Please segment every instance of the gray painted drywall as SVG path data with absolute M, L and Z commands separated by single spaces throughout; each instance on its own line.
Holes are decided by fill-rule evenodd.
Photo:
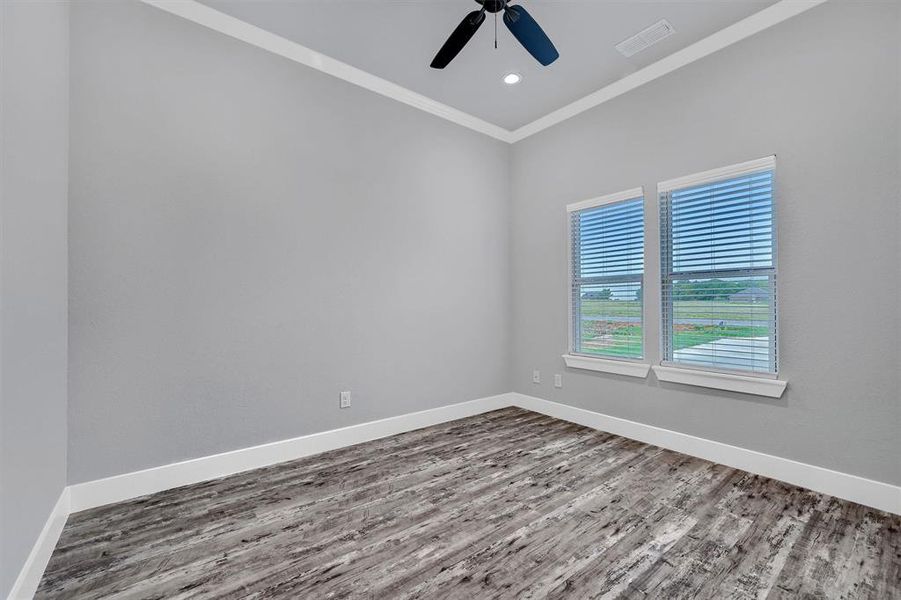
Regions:
M 504 145 L 143 5 L 79 3 L 73 10 L 72 53 L 70 468 L 72 483 L 515 389 L 533 395 L 892 483 L 899 483 L 899 266 L 899 209 L 899 18 L 896 4 L 827 4 L 515 145 Z M 565 203 L 640 185 L 646 186 L 648 238 L 658 236 L 654 186 L 657 180 L 778 153 L 782 376 L 790 382 L 784 398 L 775 400 L 565 369 L 559 356 L 566 348 Z M 646 350 L 649 362 L 658 361 L 657 245 L 647 245 Z M 354 390 L 354 408 L 337 410 L 340 389 Z M 529 383 L 533 366 L 546 373 L 540 386 Z M 565 373 L 563 390 L 551 388 L 554 372 Z
M 828 3 L 514 145 L 512 162 L 513 382 L 516 391 L 893 484 L 901 484 L 901 422 L 899 330 L 899 189 L 899 5 L 895 3 Z M 777 154 L 781 374 L 790 384 L 782 399 L 774 400 L 671 384 L 565 369 L 559 356 L 567 349 L 567 274 L 564 206 L 568 203 L 642 185 L 646 188 L 646 229 L 651 243 L 646 247 L 645 343 L 648 362 L 659 362 L 659 271 L 656 181 L 769 155 Z M 564 389 L 553 389 L 551 373 L 564 373 Z M 531 384 L 531 369 L 543 370 L 542 384 Z
M 0 1 L 0 492 L 0 597 L 6 597 L 66 483 L 67 220 L 66 215 L 68 108 L 68 7 L 67 3 Z
M 143 4 L 79 3 L 72 7 L 71 54 L 70 317 L 70 484 L 508 391 L 509 242 L 509 146 Z M 341 389 L 353 390 L 353 408 L 338 410 Z

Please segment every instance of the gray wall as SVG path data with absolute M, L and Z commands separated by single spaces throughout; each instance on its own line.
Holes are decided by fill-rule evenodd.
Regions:
M 66 409 L 67 279 L 66 206 L 68 127 L 68 5 L 63 3 L 0 2 L 0 596 L 5 598 L 66 483 Z
M 830 2 L 515 145 L 512 164 L 513 378 L 514 390 L 596 411 L 895 484 L 901 483 L 901 425 L 899 329 L 899 211 L 901 183 L 899 176 L 899 5 L 895 3 L 836 4 Z M 551 374 L 565 371 L 560 356 L 567 348 L 567 296 L 565 204 L 644 184 L 646 191 L 646 230 L 653 243 L 646 248 L 646 356 L 652 364 L 659 361 L 659 271 L 656 181 L 774 154 L 777 158 L 781 374 L 790 384 L 782 399 L 774 400 L 676 385 L 574 370 L 566 371 L 563 390 L 553 390 Z M 531 369 L 543 370 L 542 385 L 531 384 Z
M 70 246 L 70 484 L 92 479 L 509 391 L 508 369 L 509 255 L 509 146 L 137 2 L 77 4 L 72 8 Z M 337 409 L 341 389 L 354 391 L 352 409 Z
M 146 6 L 130 3 L 80 3 L 73 8 L 70 246 L 70 482 L 74 483 L 515 389 L 598 411 L 892 483 L 901 483 L 899 429 L 899 255 L 899 10 L 896 4 L 827 4 L 515 145 L 507 146 Z M 658 180 L 777 153 L 782 376 L 790 382 L 785 397 L 775 400 L 569 370 L 562 390 L 553 390 L 551 373 L 562 372 L 567 330 L 565 204 L 642 184 L 647 188 L 647 227 L 651 241 L 658 237 L 654 186 Z M 647 247 L 646 345 L 649 362 L 659 361 L 658 248 Z M 354 408 L 337 410 L 340 389 L 354 390 Z M 544 384 L 530 384 L 531 368 L 542 368 Z

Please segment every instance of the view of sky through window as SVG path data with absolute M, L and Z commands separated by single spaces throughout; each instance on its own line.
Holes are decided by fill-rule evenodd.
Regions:
M 775 261 L 773 199 L 773 170 L 767 170 L 661 193 L 662 257 L 663 279 L 664 361 L 716 369 L 775 373 Z
M 643 356 L 642 283 L 644 267 L 644 254 L 643 197 L 605 204 L 572 213 L 571 225 L 573 250 L 573 352 L 615 358 L 639 358 Z

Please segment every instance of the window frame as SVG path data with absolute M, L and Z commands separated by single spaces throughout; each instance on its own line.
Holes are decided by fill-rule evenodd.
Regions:
M 660 364 L 663 367 L 763 379 L 779 379 L 779 303 L 778 299 L 777 182 L 776 155 L 761 158 L 659 182 L 657 186 L 660 258 L 660 334 L 659 338 Z M 769 356 L 770 371 L 766 372 L 741 369 L 720 368 L 670 360 L 666 340 L 672 341 L 672 328 L 673 310 L 671 295 L 666 293 L 667 287 L 682 279 L 724 278 L 748 276 L 767 276 L 771 282 L 773 307 L 769 312 L 769 327 L 770 331 Z M 672 231 L 665 228 L 672 228 L 672 203 L 664 200 L 664 195 L 687 188 L 727 181 L 731 179 L 763 172 L 772 172 L 771 247 L 772 265 L 768 267 L 751 267 L 736 269 L 715 269 L 704 271 L 673 271 Z M 664 213 L 667 209 L 666 221 Z
M 567 278 L 568 334 L 567 354 L 563 355 L 569 366 L 645 377 L 650 366 L 646 364 L 645 292 L 647 237 L 647 230 L 645 226 L 646 212 L 644 186 L 626 190 L 566 205 Z M 574 267 L 577 261 L 577 248 L 573 238 L 572 217 L 574 213 L 599 207 L 639 199 L 642 204 L 642 271 L 638 281 L 643 292 L 640 304 L 641 314 L 641 357 L 621 357 L 609 355 L 575 352 L 577 329 L 582 323 L 576 321 L 574 293 L 577 285 L 574 275 Z M 628 367 L 622 372 L 613 365 L 605 367 L 607 360 L 616 363 L 631 363 L 641 367 L 636 370 Z M 591 361 L 595 366 L 588 366 Z

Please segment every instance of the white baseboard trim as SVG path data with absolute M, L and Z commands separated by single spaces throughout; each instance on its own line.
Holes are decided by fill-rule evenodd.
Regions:
M 778 480 L 896 514 L 901 514 L 901 487 L 888 484 L 665 429 L 603 414 L 519 393 L 511 392 L 502 394 L 247 448 L 69 486 L 61 494 L 8 596 L 8 600 L 26 600 L 32 598 L 70 513 L 237 473 L 422 428 L 511 406 L 518 407 Z
M 422 428 L 511 406 L 512 392 L 493 396 L 308 435 L 166 465 L 68 486 L 71 493 L 71 511 L 75 512 L 177 487 L 218 478 L 241 472 Z
M 47 565 L 70 513 L 70 495 L 69 488 L 65 487 L 59 497 L 22 568 L 8 596 L 8 600 L 30 600 L 34 596 Z
M 901 487 L 702 438 L 513 392 L 446 406 L 185 461 L 68 486 L 67 507 L 73 512 L 131 499 L 148 494 L 221 477 L 405 432 L 510 406 L 515 406 L 722 464 L 897 514 L 901 514 Z
M 901 514 L 901 487 L 763 453 L 595 412 L 514 392 L 512 401 L 515 406 L 550 416 L 732 467 L 896 514 Z

